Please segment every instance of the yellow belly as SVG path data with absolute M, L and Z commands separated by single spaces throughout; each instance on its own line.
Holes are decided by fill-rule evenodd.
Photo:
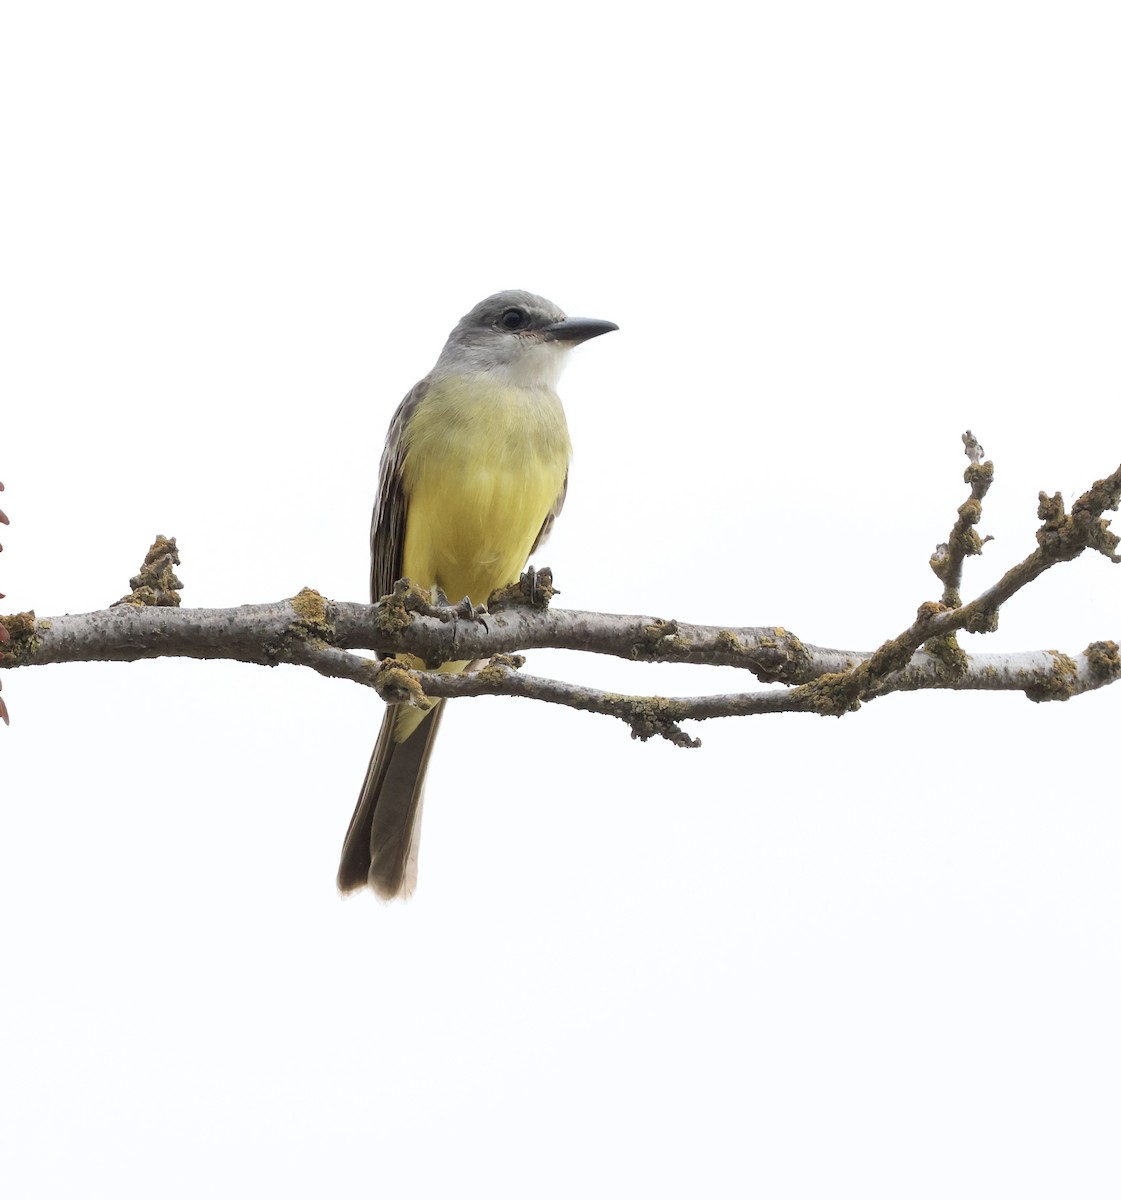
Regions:
M 542 526 L 564 488 L 570 454 L 567 426 L 558 396 L 545 389 L 493 388 L 472 380 L 443 380 L 433 384 L 408 424 L 403 472 L 407 511 L 402 564 L 403 575 L 424 588 L 439 586 L 453 604 L 468 596 L 473 604 L 485 604 L 493 591 L 518 579 Z M 403 707 L 396 716 L 395 739 L 404 741 L 428 713 Z M 460 672 L 468 665 L 465 661 L 442 663 L 440 671 Z M 422 669 L 425 664 L 409 656 L 397 656 Z
M 471 381 L 446 380 L 433 384 L 408 425 L 403 475 L 407 512 L 402 568 L 404 575 L 423 587 L 439 586 L 453 603 L 468 595 L 474 604 L 485 604 L 492 591 L 517 579 L 543 524 L 560 495 L 567 472 L 570 448 L 563 410 L 555 393 L 543 389 L 497 388 Z

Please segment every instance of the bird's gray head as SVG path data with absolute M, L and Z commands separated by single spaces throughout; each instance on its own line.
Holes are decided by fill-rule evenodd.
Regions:
M 508 290 L 493 295 L 482 301 L 463 317 L 450 334 L 433 374 L 448 375 L 485 373 L 495 377 L 495 382 L 511 386 L 551 388 L 555 386 L 569 349 L 581 342 L 619 328 L 611 322 L 584 318 L 567 318 L 557 306 L 541 297 L 522 290 Z

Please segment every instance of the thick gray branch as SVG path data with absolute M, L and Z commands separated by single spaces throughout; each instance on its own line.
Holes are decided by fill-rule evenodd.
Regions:
M 306 590 L 293 600 L 225 609 L 191 609 L 121 605 L 95 612 L 38 620 L 27 614 L 8 622 L 13 637 L 0 667 L 84 661 L 126 661 L 175 656 L 232 660 L 271 666 L 284 663 L 307 666 L 324 676 L 372 686 L 392 701 L 425 703 L 425 697 L 518 696 L 619 717 L 641 738 L 658 735 L 683 745 L 697 744 L 679 728 L 680 721 L 779 712 L 833 712 L 814 688 L 801 686 L 697 697 L 627 696 L 521 673 L 510 651 L 529 647 L 583 650 L 635 660 L 686 662 L 744 668 L 763 680 L 805 685 L 831 678 L 848 679 L 874 655 L 807 645 L 783 629 L 771 627 L 720 628 L 638 617 L 560 610 L 513 609 L 468 620 L 413 614 L 405 632 L 384 630 L 386 605 L 335 603 Z M 925 689 L 1021 691 L 1035 699 L 1064 698 L 1105 685 L 1121 675 L 1121 663 L 1114 643 L 1098 643 L 1073 658 L 1051 652 L 967 655 L 949 671 L 943 657 L 921 651 L 879 683 L 874 694 Z M 473 658 L 494 660 L 481 670 L 462 675 L 411 671 L 350 652 L 359 648 L 384 652 L 406 650 L 430 660 Z
M 659 735 L 685 747 L 699 744 L 681 729 L 680 721 L 771 712 L 810 712 L 837 716 L 890 692 L 926 689 L 1021 691 L 1034 700 L 1065 699 L 1121 678 L 1121 654 L 1115 641 L 1096 641 L 1075 657 L 1052 651 L 970 656 L 959 647 L 957 633 L 994 631 L 1001 606 L 1044 572 L 1091 549 L 1118 563 L 1118 540 L 1104 515 L 1121 503 L 1121 467 L 1078 497 L 1068 513 L 1061 497 L 1040 495 L 1037 547 L 983 594 L 963 605 L 959 591 L 964 559 L 980 552 L 985 541 L 974 532 L 994 471 L 969 432 L 963 438 L 970 464 L 964 476 L 971 490 L 946 543 L 932 556 L 931 567 L 944 585 L 942 601 L 924 603 L 907 629 L 869 653 L 810 646 L 782 627 L 719 628 L 657 618 L 544 609 L 552 592 L 550 575 L 533 573 L 491 597 L 489 612 L 433 603 L 430 596 L 402 581 L 377 605 L 331 602 L 309 588 L 287 601 L 228 609 L 179 609 L 178 554 L 174 539 L 156 538 L 128 595 L 105 611 L 39 620 L 30 612 L 0 620 L 1 668 L 78 661 L 125 661 L 168 656 L 227 659 L 270 666 L 285 662 L 373 687 L 389 702 L 427 706 L 431 698 L 484 695 L 521 696 L 621 718 L 639 739 Z M 521 674 L 518 649 L 570 649 L 650 662 L 684 662 L 746 669 L 762 682 L 787 685 L 781 689 L 700 697 L 627 696 Z M 438 663 L 490 659 L 481 669 L 464 674 L 409 670 L 408 662 Z M 360 648 L 407 658 L 377 661 L 351 652 Z

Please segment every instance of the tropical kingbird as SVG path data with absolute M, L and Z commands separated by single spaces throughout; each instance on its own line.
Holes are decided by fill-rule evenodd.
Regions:
M 371 599 L 376 603 L 403 577 L 427 589 L 438 589 L 454 603 L 465 597 L 484 605 L 493 591 L 517 580 L 528 558 L 548 534 L 564 502 L 571 447 L 563 409 L 555 387 L 570 348 L 619 327 L 608 321 L 568 317 L 551 302 L 523 290 L 500 291 L 477 305 L 454 327 L 433 370 L 408 393 L 392 418 L 383 455 L 371 529 Z M 410 895 L 415 885 L 424 775 L 443 707 L 439 702 L 426 711 L 403 705 L 388 705 L 344 845 L 337 880 L 343 893 L 368 885 L 384 899 Z M 442 663 L 440 671 L 464 671 L 467 662 Z M 425 669 L 415 656 L 397 655 L 408 667 Z

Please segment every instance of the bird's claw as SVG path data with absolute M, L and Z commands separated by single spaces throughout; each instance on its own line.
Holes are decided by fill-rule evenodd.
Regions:
M 531 607 L 538 608 L 546 608 L 555 593 L 551 568 L 547 567 L 538 569 L 530 565 L 521 578 L 521 587 Z

